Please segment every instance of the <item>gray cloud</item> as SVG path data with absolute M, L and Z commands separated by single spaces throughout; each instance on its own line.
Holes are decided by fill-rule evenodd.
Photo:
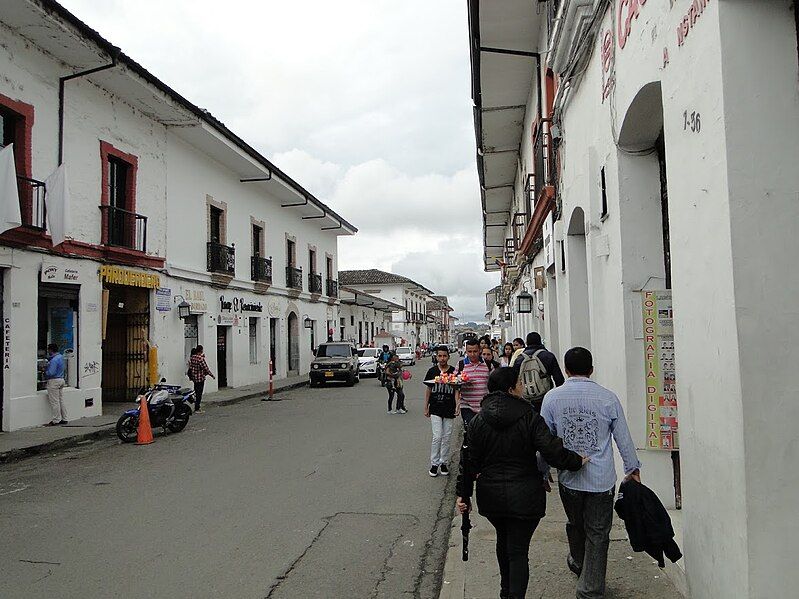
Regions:
M 462 0 L 353 0 L 323 1 L 237 0 L 224 5 L 208 0 L 141 0 L 135 3 L 119 1 L 62 0 L 65 6 L 170 85 L 212 113 L 361 229 L 357 237 L 340 239 L 341 268 L 379 267 L 408 276 L 449 297 L 460 316 L 483 320 L 485 291 L 497 283 L 497 276 L 482 272 L 480 213 L 472 131 L 466 8 Z

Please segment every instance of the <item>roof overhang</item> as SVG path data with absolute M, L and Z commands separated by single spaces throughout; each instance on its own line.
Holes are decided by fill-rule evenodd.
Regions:
M 339 298 L 342 304 L 353 305 L 361 307 L 366 307 L 385 312 L 404 311 L 405 307 L 376 296 L 345 286 L 339 286 Z
M 540 56 L 537 50 L 542 15 L 529 0 L 469 0 L 469 20 L 474 111 L 478 172 L 481 188 L 484 241 L 484 266 L 487 271 L 498 271 L 504 248 L 504 229 L 498 225 L 509 220 L 520 154 L 526 109 L 531 93 L 541 94 L 535 74 L 540 70 Z
M 246 179 L 256 179 L 258 184 L 269 184 L 269 193 L 276 196 L 283 206 L 299 210 L 304 218 L 318 218 L 321 230 L 340 235 L 354 235 L 357 229 L 305 189 L 207 111 L 193 104 L 129 57 L 57 2 L 53 0 L 0 0 L 0 12 L 2 22 L 23 37 L 65 64 L 64 75 L 109 64 L 116 57 L 115 67 L 86 76 L 87 80 L 116 95 L 156 122 L 168 127 L 178 135 L 239 175 L 243 183 L 252 183 Z

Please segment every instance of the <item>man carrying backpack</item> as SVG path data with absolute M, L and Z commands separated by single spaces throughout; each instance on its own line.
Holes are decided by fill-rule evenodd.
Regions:
M 536 411 L 540 412 L 541 405 L 545 394 L 551 389 L 564 383 L 564 377 L 555 355 L 544 347 L 539 333 L 531 332 L 527 334 L 525 351 L 516 360 L 513 365 L 519 372 L 519 376 L 524 384 L 524 398 L 530 401 Z

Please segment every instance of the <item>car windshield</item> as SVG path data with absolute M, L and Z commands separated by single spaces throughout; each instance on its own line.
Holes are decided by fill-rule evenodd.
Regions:
M 350 346 L 346 345 L 320 345 L 317 352 L 317 357 L 352 357 L 352 352 Z
M 374 348 L 360 348 L 356 351 L 358 351 L 358 357 L 364 357 L 373 358 L 377 356 L 378 349 Z
M 399 354 L 410 353 L 411 349 L 410 347 L 399 347 L 398 349 L 397 347 L 396 353 Z

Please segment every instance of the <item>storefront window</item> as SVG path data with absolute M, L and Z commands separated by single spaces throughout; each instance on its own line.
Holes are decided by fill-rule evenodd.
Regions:
M 76 361 L 78 343 L 79 285 L 61 285 L 43 282 L 39 286 L 38 303 L 37 351 L 37 388 L 41 390 L 46 387 L 45 374 L 47 363 L 47 346 L 51 343 L 56 344 L 64 358 L 66 369 L 65 375 L 66 385 L 76 387 L 78 383 Z

